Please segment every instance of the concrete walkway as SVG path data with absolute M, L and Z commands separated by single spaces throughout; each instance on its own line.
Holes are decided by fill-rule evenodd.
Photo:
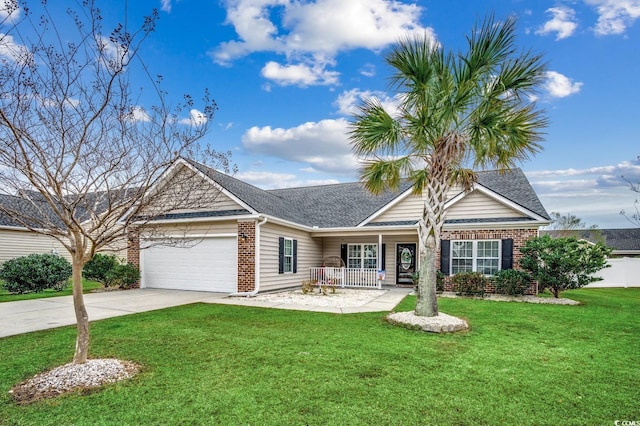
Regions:
M 84 297 L 90 321 L 120 316 L 199 302 L 298 310 L 318 312 L 347 313 L 391 311 L 411 290 L 392 288 L 377 298 L 360 307 L 340 308 L 300 305 L 290 305 L 279 303 L 261 301 L 245 297 L 229 297 L 227 293 L 220 293 L 151 289 L 131 289 L 133 290 L 85 294 Z M 62 296 L 40 299 L 0 303 L 0 337 L 8 336 L 69 325 L 76 324 L 72 296 Z

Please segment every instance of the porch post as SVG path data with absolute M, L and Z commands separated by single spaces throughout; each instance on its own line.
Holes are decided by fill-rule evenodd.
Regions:
M 378 237 L 377 261 L 378 271 L 382 271 L 382 234 L 379 234 Z M 376 286 L 380 289 L 382 285 L 382 281 L 379 273 L 377 274 L 378 282 L 378 286 Z

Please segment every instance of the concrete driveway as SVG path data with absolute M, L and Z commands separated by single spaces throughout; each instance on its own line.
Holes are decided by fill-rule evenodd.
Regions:
M 227 297 L 228 293 L 220 293 L 151 289 L 131 289 L 133 290 L 85 294 L 84 297 L 90 321 L 154 310 L 198 302 L 213 302 Z M 63 296 L 50 298 L 0 303 L 0 337 L 20 334 L 40 330 L 76 324 L 72 296 Z

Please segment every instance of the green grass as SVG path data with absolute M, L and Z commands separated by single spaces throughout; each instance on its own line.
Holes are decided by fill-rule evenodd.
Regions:
M 49 289 L 38 293 L 14 294 L 8 292 L 4 289 L 0 287 L 0 303 L 5 302 L 36 299 L 72 295 L 72 290 L 70 282 L 69 285 L 63 291 L 57 291 Z M 83 292 L 86 293 L 99 288 L 103 287 L 101 283 L 83 279 Z
M 132 379 L 86 395 L 71 395 L 17 407 L 6 392 L 15 384 L 41 371 L 69 361 L 74 349 L 75 328 L 69 327 L 4 338 L 0 342 L 0 424 L 34 425 L 155 424 L 354 425 L 491 424 L 545 425 L 570 424 L 613 424 L 614 420 L 639 420 L 640 289 L 585 289 L 566 292 L 562 295 L 584 302 L 579 306 L 554 306 L 458 299 L 441 299 L 439 308 L 446 313 L 466 318 L 473 328 L 467 333 L 434 335 L 386 325 L 382 313 L 339 315 L 217 305 L 197 304 L 100 321 L 92 324 L 91 357 L 115 357 L 142 363 L 144 372 Z M 397 310 L 411 310 L 416 299 L 408 297 Z

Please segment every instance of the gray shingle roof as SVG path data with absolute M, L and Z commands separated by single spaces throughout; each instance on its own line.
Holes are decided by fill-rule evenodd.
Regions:
M 628 251 L 640 250 L 640 228 L 624 228 L 620 229 L 605 229 L 583 230 L 563 231 L 545 230 L 541 230 L 541 234 L 566 236 L 571 236 L 593 242 L 604 241 L 605 245 L 615 250 Z
M 408 181 L 403 182 L 398 191 L 389 191 L 377 196 L 372 195 L 361 182 L 269 190 L 264 190 L 214 170 L 197 162 L 188 160 L 192 165 L 218 183 L 246 204 L 259 213 L 266 214 L 307 226 L 323 228 L 342 227 L 355 227 L 411 187 Z M 482 171 L 477 173 L 479 184 L 497 193 L 515 203 L 547 219 L 548 215 L 523 172 L 519 168 L 509 171 Z
M 477 173 L 478 179 L 478 183 L 517 204 L 535 213 L 544 218 L 550 220 L 549 216 L 522 170 L 517 167 L 509 171 L 482 171 Z
M 39 197 L 33 196 L 31 201 L 25 198 L 17 196 L 4 194 L 0 194 L 0 226 L 21 227 L 29 226 L 36 228 L 42 227 L 43 219 L 48 218 L 49 224 L 53 226 L 62 227 L 60 220 L 54 215 L 49 205 L 44 201 L 38 201 Z M 25 221 L 24 223 L 17 220 L 12 217 L 11 212 L 20 212 Z M 27 220 L 32 217 L 34 220 Z

